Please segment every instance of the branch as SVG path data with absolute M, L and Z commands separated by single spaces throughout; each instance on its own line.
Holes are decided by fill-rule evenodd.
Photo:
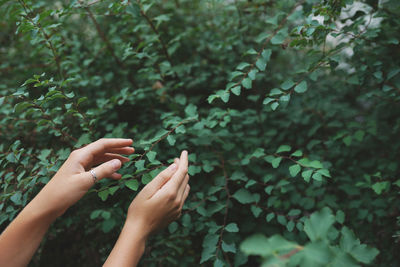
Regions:
M 38 27 L 39 32 L 41 32 L 47 44 L 51 50 L 53 55 L 53 57 L 56 63 L 59 74 L 62 80 L 64 80 L 64 76 L 62 72 L 61 63 L 58 55 L 51 41 L 50 42 L 50 37 L 44 30 L 41 26 L 41 25 L 35 22 L 29 17 L 28 13 L 32 13 L 32 10 L 28 7 L 24 1 L 25 0 L 19 0 L 19 2 L 24 9 L 27 15 L 25 16 L 24 17 L 30 21 L 37 29 Z
M 228 213 L 229 209 L 229 203 L 231 196 L 228 185 L 229 179 L 225 167 L 225 162 L 222 156 L 220 156 L 221 166 L 221 170 L 222 168 L 225 180 L 225 183 L 224 188 L 227 195 L 227 199 L 226 199 L 224 216 L 223 225 L 220 232 L 219 238 L 215 255 L 217 257 L 219 250 L 221 250 L 222 241 L 223 239 L 223 235 L 227 222 Z M 230 264 L 228 265 L 231 266 L 232 266 L 230 262 L 229 261 L 229 259 L 224 253 L 226 261 Z
M 168 52 L 167 47 L 164 41 L 162 40 L 159 32 L 151 20 L 142 9 L 142 6 L 140 0 L 137 0 L 137 2 L 140 8 L 140 12 L 141 14 L 146 20 L 150 27 L 157 36 L 157 38 L 160 43 L 161 44 L 163 53 L 170 64 L 172 68 L 173 64 L 171 58 Z M 174 76 L 179 79 L 179 78 L 178 74 L 174 71 L 173 70 Z
M 103 41 L 105 43 L 108 50 L 111 54 L 114 59 L 118 66 L 119 65 L 122 70 L 126 67 L 124 63 L 119 59 L 115 53 L 115 51 L 111 44 L 109 40 L 101 28 L 99 24 L 90 9 L 89 5 L 86 6 L 82 5 L 82 1 L 78 1 L 86 11 L 89 17 L 95 26 L 96 30 Z M 134 87 L 138 87 L 131 75 L 127 75 L 129 81 Z

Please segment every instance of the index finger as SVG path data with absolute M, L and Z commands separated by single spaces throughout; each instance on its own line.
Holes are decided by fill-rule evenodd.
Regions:
M 83 148 L 81 149 L 87 153 L 91 154 L 93 156 L 104 153 L 111 149 L 129 146 L 133 143 L 133 139 L 112 138 L 102 138 L 90 144 Z
M 178 169 L 167 183 L 168 184 L 176 190 L 178 190 L 178 189 L 184 180 L 185 177 L 188 171 L 188 153 L 185 149 L 184 151 L 182 151 L 179 161 L 179 164 Z

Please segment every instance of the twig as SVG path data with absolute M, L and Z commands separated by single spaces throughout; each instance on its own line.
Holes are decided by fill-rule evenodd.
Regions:
M 221 166 L 221 170 L 222 168 L 225 180 L 225 183 L 224 188 L 227 195 L 225 206 L 225 208 L 223 224 L 222 228 L 221 228 L 218 242 L 217 247 L 215 254 L 216 258 L 218 255 L 218 253 L 221 248 L 223 237 L 223 233 L 224 233 L 227 222 L 228 215 L 229 209 L 229 203 L 231 196 L 228 185 L 229 181 L 229 178 L 226 171 L 225 166 L 225 162 L 222 156 L 220 156 Z M 229 263 L 229 259 L 224 253 L 225 258 L 229 265 L 230 266 L 232 266 L 230 262 Z
M 27 19 L 41 32 L 45 40 L 52 52 L 54 60 L 55 60 L 59 74 L 62 80 L 64 79 L 64 75 L 63 74 L 59 57 L 51 41 L 50 42 L 50 37 L 39 24 L 35 22 L 29 17 L 28 13 L 32 13 L 32 10 L 28 7 L 24 1 L 25 0 L 19 0 L 19 2 L 24 9 L 27 14 L 26 16 L 23 16 Z M 61 90 L 63 90 L 62 87 Z

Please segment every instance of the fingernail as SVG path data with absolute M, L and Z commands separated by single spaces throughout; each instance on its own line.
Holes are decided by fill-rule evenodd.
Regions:
M 173 163 L 174 164 L 170 165 L 171 170 L 175 170 L 177 168 L 177 164 Z
M 114 169 L 116 170 L 120 168 L 121 164 L 121 162 L 117 159 L 115 159 L 111 161 L 111 164 L 113 168 Z

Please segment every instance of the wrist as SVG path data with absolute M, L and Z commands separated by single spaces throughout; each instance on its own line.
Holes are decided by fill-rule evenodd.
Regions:
M 44 190 L 41 190 L 34 198 L 26 207 L 27 210 L 36 217 L 38 217 L 46 221 L 51 221 L 51 222 L 55 220 L 65 212 L 63 211 L 62 211 L 53 204 L 57 203 L 57 200 L 50 196 L 48 196 Z
M 150 234 L 146 227 L 144 226 L 146 225 L 138 220 L 135 220 L 127 219 L 125 222 L 123 229 L 123 231 L 129 232 L 130 236 L 134 237 L 137 241 L 142 243 L 145 244 Z

